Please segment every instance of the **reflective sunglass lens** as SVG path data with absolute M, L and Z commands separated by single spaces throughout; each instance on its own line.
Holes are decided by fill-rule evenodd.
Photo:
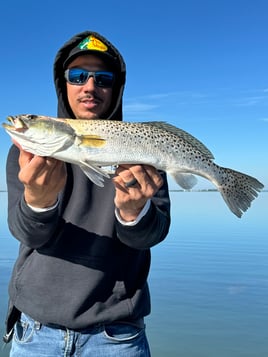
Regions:
M 102 87 L 111 87 L 113 83 L 113 74 L 108 72 L 96 72 L 94 77 L 96 85 Z
M 77 84 L 82 84 L 86 82 L 88 78 L 88 73 L 89 72 L 80 70 L 72 69 L 68 71 L 68 78 L 67 78 L 70 83 Z
M 82 85 L 86 83 L 89 78 L 89 77 L 93 76 L 95 84 L 100 87 L 112 87 L 114 79 L 114 75 L 112 72 L 104 71 L 100 71 L 92 72 L 81 69 L 72 68 L 65 71 L 65 77 L 68 82 L 72 84 L 78 85 Z

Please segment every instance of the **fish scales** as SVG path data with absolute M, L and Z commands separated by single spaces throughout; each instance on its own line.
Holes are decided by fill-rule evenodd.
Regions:
M 89 125 L 85 126 L 85 121 L 81 120 L 77 123 L 72 120 L 71 124 L 73 128 L 79 127 L 83 128 L 84 135 L 94 132 L 102 137 L 107 141 L 106 145 L 99 154 L 95 154 L 95 161 L 101 163 L 101 161 L 110 159 L 109 164 L 117 163 L 118 160 L 122 163 L 135 163 L 136 159 L 138 164 L 142 158 L 144 163 L 152 164 L 162 166 L 156 168 L 167 168 L 166 163 L 168 154 L 171 161 L 177 164 L 178 158 L 181 158 L 180 166 L 189 167 L 189 155 L 192 155 L 192 161 L 198 161 L 202 154 L 209 159 L 214 157 L 205 146 L 196 139 L 185 132 L 176 128 L 172 127 L 163 123 L 138 123 L 113 122 L 109 121 L 91 120 Z M 75 133 L 79 134 L 82 132 L 78 129 Z M 104 157 L 106 153 L 110 158 Z M 165 149 L 163 152 L 163 146 Z
M 219 191 L 227 205 L 234 214 L 239 217 L 250 207 L 251 203 L 257 196 L 264 186 L 256 178 L 234 170 L 217 165 L 213 160 L 213 155 L 205 145 L 193 136 L 185 131 L 167 123 L 161 122 L 132 123 L 106 120 L 90 120 L 64 119 L 26 114 L 8 117 L 9 124 L 3 122 L 3 127 L 21 146 L 25 150 L 39 156 L 50 156 L 60 160 L 79 165 L 86 175 L 96 184 L 100 186 L 104 186 L 104 177 L 110 177 L 107 167 L 126 163 L 131 164 L 149 164 L 170 174 L 183 189 L 191 189 L 196 183 L 196 175 L 201 176 L 211 181 Z

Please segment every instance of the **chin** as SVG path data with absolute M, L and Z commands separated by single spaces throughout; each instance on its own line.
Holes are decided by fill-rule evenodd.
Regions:
M 96 114 L 92 113 L 79 113 L 81 114 L 77 114 L 76 117 L 78 119 L 90 120 L 93 119 L 97 119 L 100 117 Z

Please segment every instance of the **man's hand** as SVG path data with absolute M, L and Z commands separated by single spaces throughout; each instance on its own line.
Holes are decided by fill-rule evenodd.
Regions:
M 66 182 L 66 178 L 67 176 L 65 163 L 52 158 L 36 156 L 21 149 L 21 148 L 15 141 L 15 145 L 20 149 L 19 164 L 20 166 L 19 179 L 25 186 L 24 195 L 26 203 L 37 208 L 44 208 L 52 206 L 56 203 L 59 192 L 63 189 Z
M 163 180 L 160 174 L 154 167 L 147 165 L 120 165 L 116 171 L 117 176 L 113 180 L 116 188 L 115 203 L 116 208 L 117 208 L 122 219 L 126 221 L 132 221 L 136 219 L 146 203 L 148 199 L 152 198 L 162 185 L 163 184 Z M 127 183 L 135 179 L 137 182 L 133 185 L 127 187 Z

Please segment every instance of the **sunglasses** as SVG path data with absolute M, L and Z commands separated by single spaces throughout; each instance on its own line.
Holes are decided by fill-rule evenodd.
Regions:
M 65 78 L 67 82 L 73 85 L 83 85 L 87 82 L 90 77 L 93 77 L 95 85 L 99 87 L 108 88 L 112 87 L 114 80 L 114 74 L 113 72 L 105 71 L 88 71 L 84 69 L 78 68 L 70 68 L 72 69 L 67 69 L 64 73 Z

